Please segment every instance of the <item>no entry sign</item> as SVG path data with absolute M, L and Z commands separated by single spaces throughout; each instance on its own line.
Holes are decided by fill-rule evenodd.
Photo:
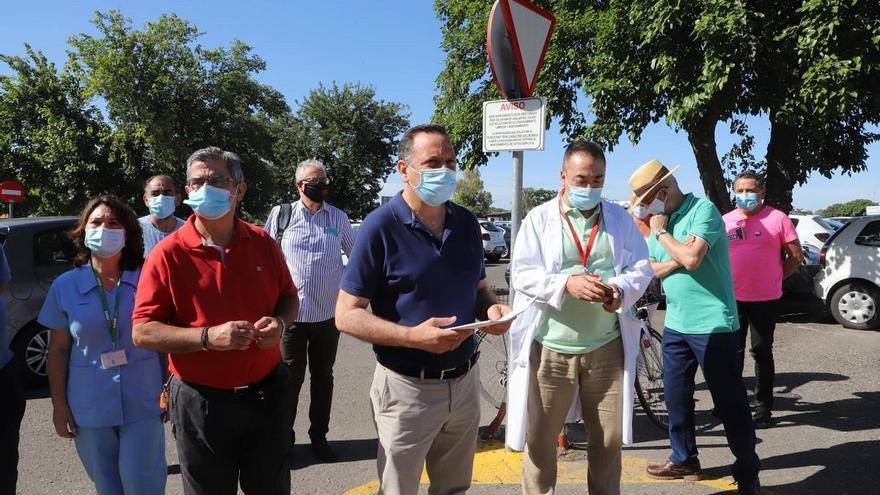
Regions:
M 25 198 L 25 188 L 20 183 L 13 181 L 6 181 L 1 183 L 0 184 L 0 200 L 7 203 L 19 203 Z

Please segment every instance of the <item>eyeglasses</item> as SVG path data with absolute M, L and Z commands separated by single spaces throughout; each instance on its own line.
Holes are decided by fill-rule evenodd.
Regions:
M 201 188 L 206 183 L 212 187 L 223 188 L 231 181 L 231 177 L 220 175 L 216 175 L 206 179 L 202 177 L 188 179 L 187 183 L 191 188 L 196 190 Z
M 300 181 L 303 183 L 306 184 L 327 185 L 330 182 L 328 178 L 316 178 L 312 177 L 314 178 L 306 178 Z

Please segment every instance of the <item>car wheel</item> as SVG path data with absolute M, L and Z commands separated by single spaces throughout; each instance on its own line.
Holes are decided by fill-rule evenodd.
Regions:
M 32 323 L 21 330 L 16 337 L 12 346 L 16 359 L 22 364 L 25 382 L 33 386 L 44 386 L 48 383 L 47 372 L 47 367 L 50 330 L 37 323 Z
M 488 254 L 485 259 L 491 263 L 497 263 L 501 260 L 501 255 L 499 254 Z
M 880 290 L 875 286 L 864 283 L 854 282 L 845 284 L 838 288 L 831 297 L 829 304 L 829 309 L 836 321 L 845 327 L 859 330 L 880 328 L 880 309 L 878 305 L 880 301 Z

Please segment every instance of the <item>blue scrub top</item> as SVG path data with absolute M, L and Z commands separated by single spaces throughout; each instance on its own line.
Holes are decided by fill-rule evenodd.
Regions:
M 89 264 L 63 273 L 53 282 L 38 318 L 39 323 L 55 331 L 69 332 L 72 338 L 67 387 L 68 402 L 76 423 L 84 427 L 102 427 L 117 426 L 150 418 L 160 414 L 159 399 L 163 383 L 160 359 L 158 353 L 135 347 L 132 341 L 132 315 L 140 270 L 122 272 L 122 282 L 114 290 L 107 292 L 107 300 L 112 314 L 115 303 L 116 291 L 121 291 L 118 327 L 119 342 L 116 349 L 125 349 L 128 365 L 103 370 L 100 355 L 112 351 L 112 342 L 104 315 L 97 282 Z
M 10 349 L 8 343 L 8 338 L 6 326 L 6 303 L 5 299 L 0 299 L 0 369 L 6 366 L 12 358 L 13 354 Z M 11 274 L 4 251 L 0 246 L 0 285 L 5 286 L 11 281 Z

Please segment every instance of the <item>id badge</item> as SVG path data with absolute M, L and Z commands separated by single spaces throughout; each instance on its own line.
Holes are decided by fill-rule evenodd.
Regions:
M 127 364 L 127 357 L 124 349 L 120 349 L 113 351 L 104 353 L 100 356 L 103 369 L 109 369 L 119 367 Z

